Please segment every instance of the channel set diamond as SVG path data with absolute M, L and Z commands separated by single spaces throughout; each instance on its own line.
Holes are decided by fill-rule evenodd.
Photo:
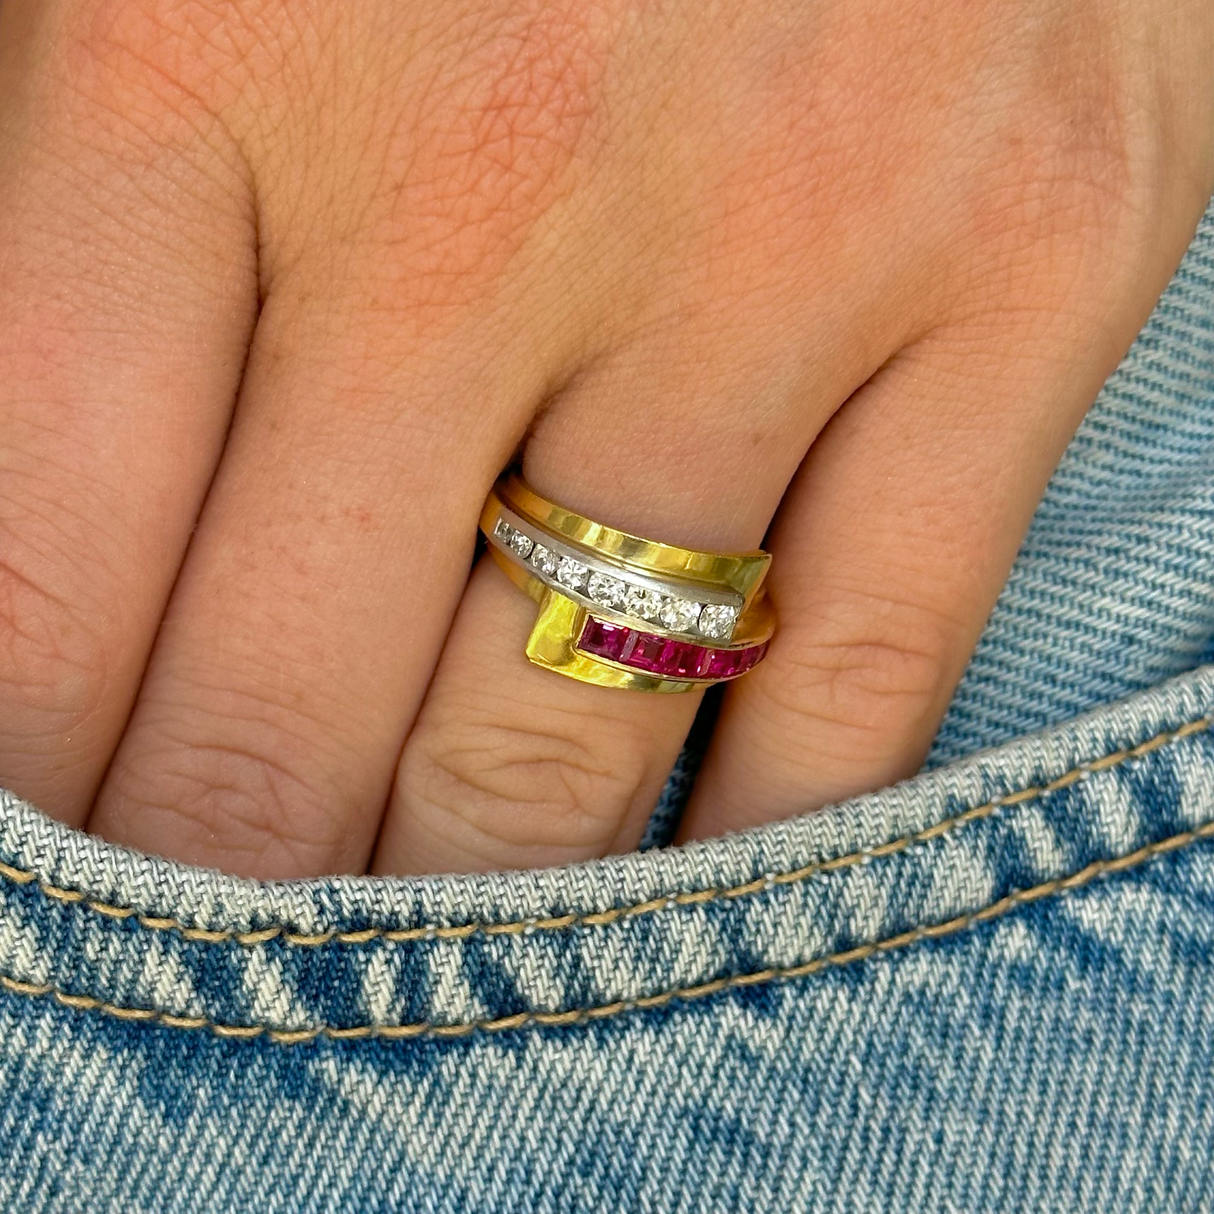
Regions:
M 556 554 L 542 544 L 536 543 L 533 548 L 529 558 L 531 563 L 541 574 L 550 577 L 556 573 L 559 562 Z
M 580 591 L 586 584 L 589 573 L 587 566 L 569 557 L 561 557 L 556 572 L 556 578 L 563 585 L 571 589 Z
M 597 603 L 617 610 L 623 607 L 628 588 L 624 582 L 619 579 L 603 573 L 596 571 L 590 574 L 586 588 L 588 596 Z
M 714 640 L 728 639 L 732 634 L 738 615 L 738 609 L 731 605 L 708 604 L 703 607 L 699 615 L 698 624 L 699 633 Z
M 509 539 L 509 547 L 521 558 L 526 559 L 530 553 L 534 545 L 534 541 L 528 536 L 516 530 Z
M 701 612 L 701 604 L 691 600 L 676 598 L 666 598 L 660 607 L 659 620 L 664 627 L 673 631 L 686 632 L 691 630 Z
M 657 592 L 637 586 L 629 586 L 625 597 L 624 608 L 625 613 L 639 619 L 657 621 L 661 609 L 663 600 L 663 596 Z

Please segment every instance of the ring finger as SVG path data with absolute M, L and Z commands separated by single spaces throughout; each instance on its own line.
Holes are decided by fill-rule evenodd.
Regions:
M 572 861 L 634 846 L 694 716 L 700 695 L 651 695 L 587 685 L 528 663 L 522 648 L 537 612 L 535 607 L 488 558 L 475 571 L 417 723 L 404 749 L 374 868 L 389 872 L 520 867 Z M 889 351 L 848 347 L 828 324 L 819 329 L 821 343 L 850 356 L 789 358 L 774 336 L 721 341 L 726 326 L 701 314 L 697 322 L 656 329 L 645 339 L 587 368 L 541 419 L 523 455 L 523 475 L 536 491 L 609 527 L 692 548 L 725 552 L 755 549 L 812 436 L 824 421 Z

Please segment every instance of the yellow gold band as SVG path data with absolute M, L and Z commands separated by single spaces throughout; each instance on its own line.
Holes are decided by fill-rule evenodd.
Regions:
M 515 474 L 501 479 L 487 498 L 480 523 L 497 563 L 513 581 L 541 604 L 525 651 L 531 662 L 587 683 L 652 692 L 682 692 L 740 676 L 762 659 L 774 629 L 774 617 L 762 586 L 772 558 L 763 551 L 734 554 L 703 552 L 660 543 L 602 525 L 538 495 Z

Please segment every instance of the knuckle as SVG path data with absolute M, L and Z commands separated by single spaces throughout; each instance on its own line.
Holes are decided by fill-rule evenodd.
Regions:
M 236 708 L 222 717 L 182 713 L 180 720 L 157 722 L 153 738 L 140 737 L 138 754 L 117 772 L 112 793 L 105 794 L 127 837 L 174 839 L 174 853 L 193 862 L 210 864 L 241 875 L 270 879 L 308 877 L 334 871 L 361 871 L 367 857 L 360 850 L 360 835 L 350 824 L 363 819 L 362 805 L 353 803 L 354 793 L 325 778 L 317 763 L 317 747 Z
M 587 22 L 560 6 L 499 18 L 489 25 L 479 24 L 461 39 L 459 75 L 428 105 L 422 130 L 433 158 L 432 186 L 443 204 L 453 196 L 466 201 L 465 217 L 531 211 L 575 153 L 594 108 L 601 56 L 596 52 Z
M 816 721 L 866 749 L 900 746 L 905 738 L 930 728 L 950 686 L 945 656 L 947 649 L 938 618 L 901 611 L 895 619 L 830 636 L 790 637 L 788 655 L 784 658 L 780 679 L 768 680 L 763 690 L 779 712 Z
M 170 112 L 177 110 L 189 91 L 181 74 L 181 66 L 193 61 L 183 54 L 188 40 L 185 26 L 190 5 L 177 6 L 175 15 L 168 12 L 168 6 L 148 0 L 97 0 L 79 10 L 70 39 L 65 40 L 59 71 L 71 94 L 84 104 L 80 114 L 93 127 L 104 126 L 125 139 L 133 126 L 155 126 Z
M 1045 41 L 1026 58 L 1032 70 L 1009 81 L 992 135 L 994 156 L 985 179 L 985 199 L 976 209 L 979 231 L 1013 254 L 1022 244 L 1047 245 L 1056 261 L 1079 264 L 1092 248 L 1110 250 L 1126 236 L 1126 222 L 1139 211 L 1150 174 L 1157 163 L 1162 127 L 1152 105 L 1141 106 L 1134 98 L 1123 48 L 1119 47 L 1105 17 L 1095 17 L 1070 29 L 1048 28 Z
M 500 864 L 504 856 L 534 856 L 537 850 L 572 860 L 605 854 L 611 847 L 649 777 L 645 746 L 627 730 L 594 729 L 595 722 L 565 717 L 558 722 L 537 714 L 534 724 L 519 719 L 508 725 L 479 723 L 439 731 L 406 748 L 401 772 L 409 811 L 425 820 L 426 828 L 465 853 Z
M 74 176 L 84 167 L 104 185 L 117 167 L 140 174 L 140 186 L 172 206 L 190 206 L 200 192 L 208 202 L 247 212 L 250 169 L 227 121 L 235 102 L 248 87 L 252 69 L 239 50 L 253 39 L 237 3 L 221 8 L 204 0 L 94 0 L 79 6 L 52 54 L 46 56 L 46 107 L 51 135 L 68 135 L 67 155 Z M 102 151 L 104 162 L 88 162 L 82 152 Z
M 574 187 L 570 167 L 585 154 L 601 114 L 599 99 L 605 39 L 575 6 L 557 5 L 456 21 L 417 62 L 404 65 L 406 84 L 394 107 L 376 106 L 366 119 L 373 132 L 354 187 L 366 191 L 369 201 L 359 212 L 358 246 L 368 249 L 370 263 L 359 277 L 374 284 L 377 300 L 394 310 L 407 309 L 418 319 L 472 301 L 501 278 L 543 217 Z
M 1111 244 L 1114 237 L 1123 232 L 1123 223 L 1135 205 L 1135 190 L 1128 152 L 1105 133 L 1090 127 L 1085 134 L 1076 134 L 1075 123 L 1062 122 L 1060 130 L 1020 144 L 1002 180 L 995 179 L 981 211 L 987 234 L 994 234 L 1004 254 L 1016 254 L 1026 244 L 1034 248 L 1048 242 L 1057 261 L 1070 263 L 1084 250 Z M 1069 250 L 1075 250 L 1069 258 L 1062 256 Z

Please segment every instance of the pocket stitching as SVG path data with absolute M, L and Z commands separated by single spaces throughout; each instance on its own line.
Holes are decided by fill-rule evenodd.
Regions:
M 205 929 L 187 925 L 175 917 L 151 916 L 91 897 L 83 891 L 58 886 L 39 879 L 35 872 L 0 862 L 0 880 L 20 886 L 34 885 L 45 897 L 67 904 L 77 904 L 105 918 L 133 921 L 140 928 L 156 932 L 172 932 L 189 941 L 210 944 L 233 943 L 250 948 L 277 940 L 292 947 L 317 948 L 329 945 L 362 945 L 377 941 L 400 943 L 427 940 L 462 940 L 475 935 L 510 935 L 606 926 L 622 919 L 644 916 L 681 907 L 750 897 L 782 886 L 798 884 L 816 876 L 897 854 L 911 847 L 948 835 L 964 826 L 985 819 L 1001 808 L 1025 804 L 1100 772 L 1108 771 L 1209 729 L 1214 722 L 1214 714 L 1207 714 L 1162 732 L 1134 746 L 1114 751 L 1076 766 L 1052 780 L 997 797 L 923 829 L 872 848 L 770 874 L 730 887 L 683 891 L 604 911 L 493 923 L 479 922 L 454 926 L 431 924 L 405 929 L 372 928 L 299 934 L 282 923 L 255 930 Z
M 787 967 L 776 967 L 719 978 L 707 982 L 602 1005 L 559 1012 L 523 1012 L 500 1018 L 462 1022 L 421 1022 L 399 1025 L 363 1025 L 345 1028 L 329 1025 L 297 1030 L 278 1029 L 266 1024 L 242 1025 L 223 1024 L 204 1017 L 186 1017 L 152 1009 L 118 1005 L 91 996 L 72 994 L 48 984 L 28 983 L 0 973 L 0 988 L 14 995 L 49 999 L 70 1010 L 98 1012 L 121 1021 L 150 1023 L 179 1030 L 206 1030 L 220 1039 L 251 1040 L 264 1037 L 278 1045 L 306 1044 L 322 1038 L 336 1042 L 373 1039 L 393 1041 L 424 1037 L 451 1038 L 532 1028 L 566 1027 L 612 1018 L 628 1011 L 657 1009 L 677 1001 L 689 1001 L 734 989 L 791 980 L 891 952 L 925 940 L 944 938 L 979 924 L 996 920 L 1024 905 L 1084 888 L 1099 878 L 1124 872 L 1159 856 L 1175 852 L 1214 837 L 1214 821 L 1142 847 L 1118 858 L 1094 861 L 1075 873 L 1008 894 L 987 906 L 933 925 L 918 926 L 890 937 Z

